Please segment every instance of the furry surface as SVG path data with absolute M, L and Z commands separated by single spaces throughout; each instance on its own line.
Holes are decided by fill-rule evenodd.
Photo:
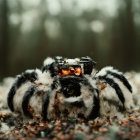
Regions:
M 55 119 L 59 117 L 78 118 L 76 117 L 82 116 L 87 119 L 94 119 L 99 116 L 105 116 L 103 115 L 111 116 L 115 116 L 119 113 L 123 113 L 128 112 L 134 107 L 132 87 L 128 79 L 124 75 L 123 73 L 117 70 L 110 66 L 109 67 L 105 67 L 98 72 L 94 69 L 95 62 L 91 58 L 87 57 L 77 58 L 73 59 L 69 59 L 58 56 L 53 58 L 49 57 L 44 61 L 42 70 L 38 69 L 32 70 L 28 70 L 21 74 L 17 76 L 15 81 L 10 90 L 7 99 L 9 108 L 13 111 L 17 112 L 21 112 L 24 116 L 31 117 L 37 114 L 41 114 L 44 119 Z M 77 68 L 79 68 L 80 73 L 76 73 Z M 62 74 L 65 69 L 66 73 Z M 72 67 L 72 72 L 70 71 Z
M 5 102 L 7 101 L 4 95 L 6 95 L 6 90 L 10 88 L 9 84 L 5 84 L 8 82 L 11 85 L 15 79 L 16 78 L 12 78 L 13 80 L 9 80 L 5 83 L 4 79 L 4 83 L 1 83 L 0 88 L 1 92 L 0 93 L 0 97 L 4 97 L 3 98 L 0 102 L 2 106 L 0 106 L 0 117 L 1 121 L 0 130 L 0 138 L 3 139 L 3 138 L 8 139 L 33 139 L 37 138 L 44 139 L 79 139 L 89 139 L 87 140 L 96 139 L 139 139 L 140 135 L 140 101 L 140 75 L 139 73 L 131 72 L 125 74 L 125 75 L 131 84 L 133 88 L 133 93 L 134 109 L 130 110 L 132 111 L 128 113 L 123 112 L 117 113 L 117 116 L 113 117 L 109 117 L 108 114 L 104 114 L 106 115 L 98 117 L 93 121 L 86 121 L 80 118 L 81 119 L 75 118 L 77 119 L 60 119 L 61 117 L 58 119 L 50 121 L 42 121 L 42 116 L 41 118 L 39 114 L 33 117 L 35 118 L 31 120 L 25 120 L 21 115 L 17 114 L 14 112 L 11 113 L 9 110 L 4 107 L 5 106 Z M 64 99 L 62 95 L 62 94 L 59 95 L 60 101 Z M 99 87 L 103 89 L 103 85 L 101 84 L 100 83 Z M 78 101 L 81 101 L 81 97 L 78 97 Z M 101 107 L 104 111 L 107 108 Z M 74 102 L 76 101 L 74 98 Z M 69 112 L 65 112 L 66 114 Z M 114 107 L 113 104 L 112 107 Z M 49 94 L 44 94 L 47 95 Z
M 106 67 L 102 69 L 96 74 L 97 82 L 99 83 L 96 85 L 100 86 L 98 87 L 100 90 L 100 107 L 101 105 L 100 111 L 100 115 L 105 115 L 114 116 L 118 114 L 120 112 L 128 112 L 134 107 L 134 103 L 133 98 L 132 88 L 126 77 L 120 72 L 112 67 Z

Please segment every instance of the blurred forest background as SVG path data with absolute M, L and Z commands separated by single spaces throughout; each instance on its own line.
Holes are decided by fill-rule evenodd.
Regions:
M 44 59 L 48 56 L 53 56 L 60 55 L 70 57 L 91 56 L 98 64 L 99 68 L 103 67 L 107 65 L 112 65 L 123 71 L 133 70 L 140 71 L 140 0 L 0 0 L 0 78 L 7 76 L 14 76 L 22 72 L 27 69 L 40 68 Z

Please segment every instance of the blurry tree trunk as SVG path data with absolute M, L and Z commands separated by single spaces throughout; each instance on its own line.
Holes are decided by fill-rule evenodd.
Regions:
M 124 16 L 124 23 L 122 25 L 124 26 L 121 28 L 124 28 L 123 37 L 125 41 L 124 42 L 124 46 L 126 47 L 123 47 L 124 56 L 124 60 L 123 58 L 125 65 L 126 63 L 126 67 L 130 69 L 133 69 L 135 62 L 135 48 L 136 46 L 135 41 L 136 43 L 135 36 L 136 38 L 135 33 L 134 17 L 134 14 L 132 10 L 133 4 L 132 5 L 132 0 L 125 0 L 125 4 L 126 6 Z M 131 67 L 133 68 L 130 68 Z
M 130 70 L 134 69 L 135 59 L 135 46 L 136 48 L 135 39 L 135 32 L 134 19 L 134 15 L 132 9 L 133 5 L 132 0 L 122 0 L 119 6 L 118 16 L 116 20 L 115 18 L 113 25 L 112 42 L 111 54 L 112 59 L 114 56 L 115 60 L 114 59 L 112 63 L 113 64 L 115 63 L 117 66 L 118 67 L 125 70 Z M 110 60 L 112 61 L 111 58 Z
M 1 64 L 0 71 L 0 76 L 1 78 L 7 75 L 8 73 L 8 56 L 7 52 L 8 54 L 9 43 L 8 28 L 8 4 L 7 0 L 3 0 L 1 1 L 0 10 L 1 15 L 0 19 L 1 17 L 0 28 L 0 66 Z
M 38 60 L 41 60 L 41 65 L 42 63 L 42 61 L 49 55 L 48 52 L 48 38 L 46 34 L 45 26 L 45 22 L 47 18 L 48 14 L 46 6 L 47 6 L 47 2 L 43 0 L 41 0 L 40 3 L 39 7 L 40 21 L 40 25 L 39 36 L 39 40 L 37 48 L 37 51 L 36 51 L 40 57 L 41 58 L 35 61 L 39 64 L 40 64 L 40 61 Z

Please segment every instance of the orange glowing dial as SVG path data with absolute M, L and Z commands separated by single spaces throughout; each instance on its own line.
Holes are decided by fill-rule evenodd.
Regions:
M 75 69 L 72 67 L 68 68 L 70 69 L 62 69 L 60 74 L 59 72 L 60 77 L 61 76 L 65 76 L 63 77 L 67 76 L 72 75 L 77 75 L 78 76 L 82 74 L 82 69 L 79 67 L 75 68 Z
M 75 71 L 75 75 L 81 75 L 82 71 L 83 70 L 79 67 L 80 68 L 76 68 Z
M 70 70 L 64 69 L 62 69 L 62 75 L 65 76 L 66 76 L 70 74 Z
M 75 69 L 72 67 L 70 67 L 70 73 L 72 76 L 75 72 Z

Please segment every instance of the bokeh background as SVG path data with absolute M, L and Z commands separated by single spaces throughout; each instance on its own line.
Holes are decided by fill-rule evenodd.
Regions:
M 27 69 L 40 68 L 44 59 L 48 56 L 53 56 L 60 55 L 70 57 L 91 56 L 98 64 L 99 69 L 107 65 L 111 65 L 123 71 L 133 70 L 138 71 L 140 70 L 140 37 L 140 0 L 0 0 L 0 78 L 8 76 L 14 76 L 22 72 Z

